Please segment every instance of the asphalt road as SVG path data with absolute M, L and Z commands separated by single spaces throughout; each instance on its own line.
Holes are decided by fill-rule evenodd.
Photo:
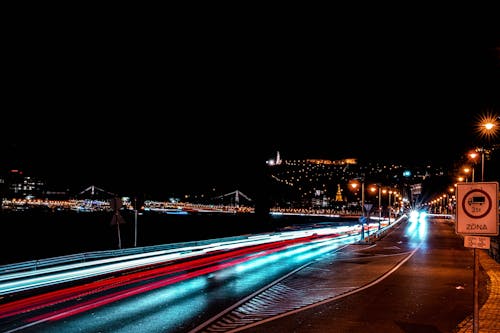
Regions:
M 298 308 L 291 313 L 278 315 L 232 331 L 285 333 L 300 332 L 352 332 L 389 333 L 393 332 L 416 333 L 437 333 L 452 332 L 461 321 L 473 312 L 473 249 L 463 247 L 463 240 L 456 235 L 453 223 L 445 220 L 431 220 L 416 222 L 406 222 L 391 233 L 371 246 L 354 245 L 333 260 L 323 260 L 311 265 L 295 276 L 280 282 L 292 286 L 296 278 L 308 279 L 309 288 L 303 293 L 307 295 L 331 293 L 337 295 L 317 303 Z M 486 300 L 486 283 L 487 275 L 480 271 L 479 282 L 479 304 Z M 335 288 L 339 290 L 335 293 L 331 292 Z M 224 321 L 221 317 L 219 324 Z
M 416 333 L 452 332 L 459 323 L 473 312 L 473 250 L 463 247 L 463 240 L 456 235 L 453 223 L 448 220 L 435 220 L 409 221 L 405 220 L 393 227 L 389 233 L 377 241 L 355 244 L 345 239 L 320 255 L 314 251 L 298 251 L 291 247 L 289 254 L 270 255 L 235 269 L 225 269 L 177 283 L 135 294 L 127 289 L 108 291 L 100 295 L 85 295 L 69 302 L 54 304 L 54 308 L 40 309 L 41 316 L 50 310 L 60 314 L 62 309 L 76 310 L 75 314 L 55 320 L 41 320 L 37 310 L 4 320 L 4 329 L 16 327 L 24 332 L 170 332 L 195 333 L 226 332 L 350 332 L 389 333 L 393 332 Z M 486 275 L 481 270 L 479 295 L 480 303 L 486 300 Z M 131 287 L 141 291 L 143 284 Z M 131 297 L 115 298 L 123 294 Z M 163 276 L 158 283 L 166 280 Z

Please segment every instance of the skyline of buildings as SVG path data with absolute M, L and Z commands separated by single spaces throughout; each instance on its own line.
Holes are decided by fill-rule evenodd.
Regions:
M 360 163 L 354 158 L 339 160 L 327 160 L 315 159 L 293 160 L 282 159 L 277 151 L 276 163 L 268 163 L 266 179 L 262 184 L 266 195 L 272 202 L 272 206 L 292 207 L 333 207 L 339 204 L 339 200 L 344 201 L 353 200 L 355 194 L 349 191 L 348 184 L 350 180 L 364 178 L 367 183 L 397 189 L 409 198 L 417 194 L 411 188 L 416 184 L 421 184 L 431 177 L 444 177 L 448 174 L 441 166 L 435 167 L 430 165 L 420 166 L 407 166 L 399 164 L 385 164 L 377 162 Z M 60 190 L 52 188 L 47 182 L 40 178 L 36 178 L 26 174 L 21 170 L 14 169 L 0 175 L 0 183 L 2 187 L 2 197 L 6 198 L 31 199 L 61 199 L 104 198 L 112 196 L 114 193 L 93 184 L 84 189 L 80 188 Z M 212 189 L 201 188 L 197 191 L 169 196 L 178 201 L 201 203 L 227 204 L 231 198 L 216 192 Z M 166 200 L 166 197 L 153 198 L 149 196 L 140 199 Z M 131 193 L 119 193 L 115 195 L 131 197 Z
M 264 201 L 268 207 L 311 207 L 324 208 L 341 206 L 343 202 L 354 201 L 356 195 L 349 187 L 349 182 L 355 179 L 366 181 L 366 186 L 374 185 L 384 189 L 397 191 L 413 205 L 430 200 L 433 195 L 445 191 L 449 185 L 458 182 L 458 176 L 464 177 L 465 181 L 470 180 L 471 175 L 464 175 L 461 169 L 466 165 L 468 170 L 475 170 L 477 175 L 481 170 L 480 165 L 473 165 L 462 156 L 445 164 L 430 161 L 424 162 L 385 162 L 354 158 L 354 157 L 335 160 L 313 158 L 289 159 L 278 150 L 265 162 L 262 174 L 257 173 L 253 175 L 252 188 L 242 187 L 236 181 L 233 186 L 225 184 L 209 186 L 202 182 L 197 184 L 195 180 L 186 182 L 186 189 L 179 191 L 163 185 L 160 181 L 169 171 L 148 174 L 150 181 L 142 184 L 143 190 L 131 187 L 127 191 L 127 178 L 123 181 L 118 189 L 95 183 L 88 183 L 77 186 L 69 184 L 65 186 L 55 185 L 42 177 L 36 177 L 20 169 L 0 170 L 0 187 L 2 198 L 67 199 L 86 199 L 103 198 L 114 196 L 137 198 L 141 202 L 148 200 L 172 200 L 205 204 L 230 204 L 228 193 L 239 191 L 246 193 L 260 204 Z M 487 174 L 489 179 L 498 179 L 498 156 L 491 150 L 486 156 Z M 378 197 L 367 196 L 368 201 L 375 201 Z M 89 195 L 89 188 L 100 190 Z M 204 167 L 201 163 L 197 167 Z M 231 180 L 228 174 L 227 181 Z

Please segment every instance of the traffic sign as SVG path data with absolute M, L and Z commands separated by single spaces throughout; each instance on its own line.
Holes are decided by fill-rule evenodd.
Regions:
M 110 205 L 113 211 L 117 211 L 122 208 L 123 204 L 121 199 L 117 197 L 111 198 Z
M 464 246 L 470 248 L 490 249 L 490 237 L 480 236 L 464 236 Z
M 461 183 L 457 184 L 457 210 L 456 233 L 466 235 L 484 235 L 495 236 L 499 234 L 498 219 L 498 182 L 475 182 L 473 183 Z

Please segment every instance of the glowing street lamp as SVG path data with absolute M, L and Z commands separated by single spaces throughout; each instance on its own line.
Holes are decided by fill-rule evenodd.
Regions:
M 481 138 L 485 139 L 489 143 L 491 139 L 495 139 L 498 134 L 499 123 L 498 122 L 499 117 L 491 113 L 487 113 L 480 118 L 476 126 L 476 130 Z M 476 149 L 476 152 L 481 152 L 481 181 L 484 182 L 484 164 L 485 154 L 491 152 L 483 147 Z
M 391 202 L 391 196 L 393 192 L 392 190 L 389 190 L 388 195 L 389 193 L 388 198 L 388 222 L 390 226 L 391 220 L 391 215 L 392 211 Z
M 477 162 L 477 158 L 478 160 L 479 154 L 477 152 L 473 151 L 468 154 L 468 158 L 472 161 L 472 182 L 475 182 L 475 175 L 474 177 L 475 171 L 475 165 Z
M 349 184 L 351 188 L 351 189 L 356 190 L 360 184 L 361 186 L 361 203 L 362 215 L 360 219 L 361 221 L 361 240 L 365 241 L 364 231 L 365 211 L 364 207 L 365 203 L 364 184 L 364 179 L 356 179 L 350 182 Z
M 451 199 L 450 199 L 448 204 L 450 208 L 451 212 L 449 213 L 454 214 L 455 214 L 455 205 L 456 201 L 455 200 L 456 198 L 454 194 L 455 190 L 455 188 L 453 187 L 451 187 L 448 189 L 449 193 Z
M 394 192 L 391 190 L 386 189 L 382 189 L 382 193 L 385 195 L 387 192 L 388 196 L 388 203 L 387 207 L 388 213 L 388 222 L 390 225 L 391 217 L 391 195 L 396 192 Z M 380 202 L 379 203 L 380 205 Z
M 473 167 L 472 170 L 468 167 L 464 167 L 463 170 L 464 172 L 467 176 L 465 178 L 465 182 L 469 181 L 468 180 L 468 175 L 472 171 L 473 174 Z M 472 182 L 474 182 L 473 178 L 474 178 L 472 175 Z
M 378 230 L 382 229 L 381 228 L 381 215 L 382 211 L 381 202 L 381 195 L 382 189 L 380 184 L 375 184 L 370 187 L 370 191 L 373 192 L 377 191 L 377 187 L 378 189 L 378 209 L 379 213 L 378 226 Z

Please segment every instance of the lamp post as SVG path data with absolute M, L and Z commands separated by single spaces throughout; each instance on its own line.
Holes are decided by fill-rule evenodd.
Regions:
M 379 213 L 378 226 L 378 230 L 382 229 L 381 228 L 382 209 L 381 204 L 381 187 L 379 184 L 378 189 L 378 207 Z
M 358 187 L 359 183 L 359 180 L 361 180 L 361 215 L 360 219 L 361 225 L 361 240 L 363 241 L 365 240 L 364 231 L 364 223 L 365 219 L 364 206 L 365 201 L 364 186 L 364 179 L 357 178 L 355 181 L 350 182 L 350 187 L 354 190 Z
M 443 196 L 445 201 L 444 212 L 445 214 L 449 214 L 449 204 L 448 206 L 449 198 L 448 193 L 445 193 Z
M 375 192 L 376 190 L 375 185 L 378 189 L 378 230 L 382 229 L 381 228 L 381 191 L 382 191 L 381 186 L 380 184 L 374 184 L 371 188 L 370 186 L 370 191 Z
M 137 247 L 137 218 L 138 214 L 137 205 L 137 198 L 134 198 L 134 247 Z
M 480 153 L 481 159 L 481 182 L 484 182 L 484 168 L 485 152 L 485 148 L 483 147 L 479 147 L 481 148 L 476 148 L 476 151 Z
M 491 143 L 491 139 L 495 138 L 497 136 L 498 132 L 499 125 L 498 120 L 500 117 L 489 113 L 484 115 L 483 115 L 477 125 L 477 130 L 481 138 L 485 138 L 488 143 Z M 486 150 L 484 146 L 475 150 L 481 153 L 481 181 L 484 182 L 484 167 L 485 154 L 490 153 L 490 149 Z
M 391 222 L 391 194 L 394 192 L 391 190 L 389 190 L 388 195 L 388 222 L 389 226 Z
M 454 193 L 455 189 L 456 188 L 450 187 L 448 191 L 449 191 L 450 197 L 448 204 L 450 208 L 450 212 L 451 214 L 455 214 L 455 197 Z
M 484 160 L 485 156 L 484 152 L 484 148 L 482 148 L 481 151 L 481 182 L 484 182 Z
M 467 167 L 464 167 L 463 170 L 466 175 L 465 180 L 465 182 L 468 182 L 468 177 L 469 179 L 468 175 L 471 171 L 471 168 Z M 472 181 L 473 183 L 473 180 Z
M 475 182 L 475 168 L 476 160 L 478 157 L 479 156 L 477 152 L 476 153 L 475 151 L 468 154 L 469 159 L 472 161 L 472 182 Z

